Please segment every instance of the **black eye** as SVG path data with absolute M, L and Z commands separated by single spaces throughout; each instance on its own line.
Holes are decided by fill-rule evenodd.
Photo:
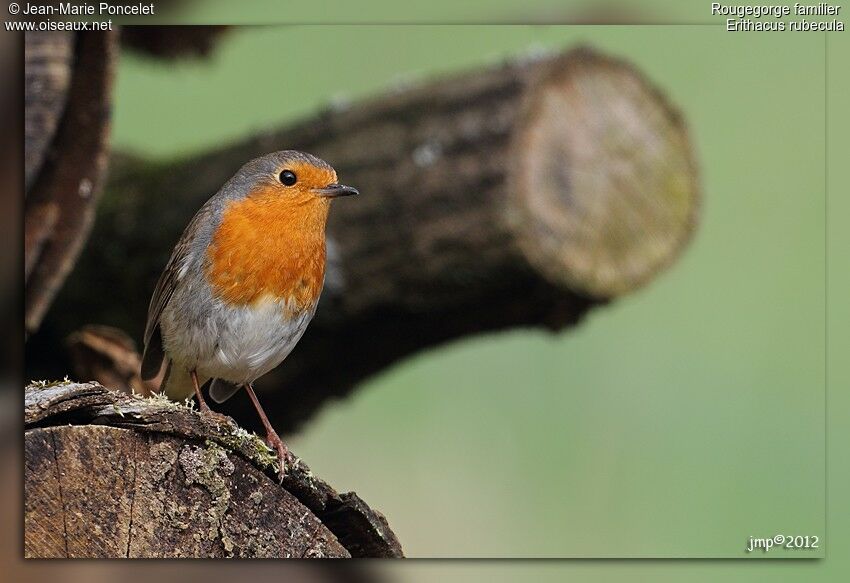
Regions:
M 287 186 L 291 186 L 295 184 L 297 180 L 296 175 L 292 171 L 288 170 L 284 170 L 279 174 L 279 179 L 281 183 Z

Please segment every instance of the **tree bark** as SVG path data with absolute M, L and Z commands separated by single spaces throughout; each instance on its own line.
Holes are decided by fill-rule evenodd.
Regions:
M 27 386 L 25 395 L 25 553 L 26 557 L 101 558 L 138 557 L 402 557 L 400 545 L 384 519 L 353 493 L 340 494 L 314 476 L 300 459 L 279 484 L 273 466 L 274 457 L 258 438 L 245 432 L 223 415 L 208 416 L 163 399 L 147 399 L 116 394 L 95 383 L 43 383 Z
M 58 31 L 25 35 L 25 182 L 27 191 L 39 171 L 63 114 L 73 70 L 74 36 L 73 32 Z
M 269 132 L 210 153 L 168 164 L 127 157 L 116 159 L 100 219 L 85 255 L 59 303 L 52 329 L 64 335 L 85 323 L 104 323 L 140 336 L 151 290 L 177 238 L 196 209 L 246 161 L 269 151 L 287 148 L 307 150 L 331 162 L 344 182 L 360 188 L 361 197 L 334 202 L 328 229 L 330 264 L 318 313 L 299 346 L 283 365 L 257 383 L 269 412 L 280 430 L 293 430 L 331 397 L 347 394 L 358 382 L 411 353 L 462 336 L 520 326 L 543 326 L 555 331 L 577 322 L 588 310 L 641 287 L 672 262 L 684 248 L 696 224 L 699 190 L 693 152 L 682 117 L 655 86 L 628 64 L 585 48 L 542 59 L 517 61 L 394 92 L 365 103 L 339 106 L 295 127 Z M 228 408 L 241 422 L 254 423 L 248 400 L 239 395 Z M 109 290 L 100 300 L 93 300 L 92 289 Z
M 35 331 L 75 263 L 90 231 L 107 163 L 112 79 L 117 50 L 117 33 L 109 32 L 67 34 L 30 32 L 25 35 L 26 82 L 25 87 L 26 124 L 25 133 L 26 190 L 25 213 L 25 326 L 28 333 Z

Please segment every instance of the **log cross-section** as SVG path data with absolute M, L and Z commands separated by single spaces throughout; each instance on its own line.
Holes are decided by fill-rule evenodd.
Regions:
M 183 405 L 115 394 L 96 384 L 59 383 L 52 385 L 32 385 L 26 388 L 25 433 L 25 553 L 27 557 L 107 558 L 130 557 L 401 557 L 401 547 L 383 517 L 352 493 L 340 494 L 312 475 L 300 459 L 279 485 L 272 467 L 270 454 L 259 439 L 239 429 L 226 416 L 205 416 Z

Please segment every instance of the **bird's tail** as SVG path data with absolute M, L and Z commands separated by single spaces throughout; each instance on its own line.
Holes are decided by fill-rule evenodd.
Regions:
M 194 395 L 194 386 L 189 371 L 182 367 L 173 364 L 173 362 L 169 361 L 168 367 L 161 385 L 160 390 L 170 399 L 176 401 L 182 401 Z M 206 378 L 199 377 L 198 381 L 201 386 L 206 382 Z
M 209 393 L 210 397 L 217 403 L 222 403 L 227 400 L 241 388 L 241 385 L 240 385 L 219 379 L 214 379 L 210 386 Z

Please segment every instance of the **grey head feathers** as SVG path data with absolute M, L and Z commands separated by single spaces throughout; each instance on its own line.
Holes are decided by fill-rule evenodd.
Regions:
M 252 160 L 243 165 L 236 173 L 221 189 L 213 198 L 219 197 L 227 200 L 243 198 L 255 188 L 265 183 L 272 183 L 277 182 L 279 174 L 290 165 L 298 163 L 306 163 L 332 171 L 334 170 L 328 163 L 317 157 L 307 153 L 294 150 L 283 150 L 268 154 Z

